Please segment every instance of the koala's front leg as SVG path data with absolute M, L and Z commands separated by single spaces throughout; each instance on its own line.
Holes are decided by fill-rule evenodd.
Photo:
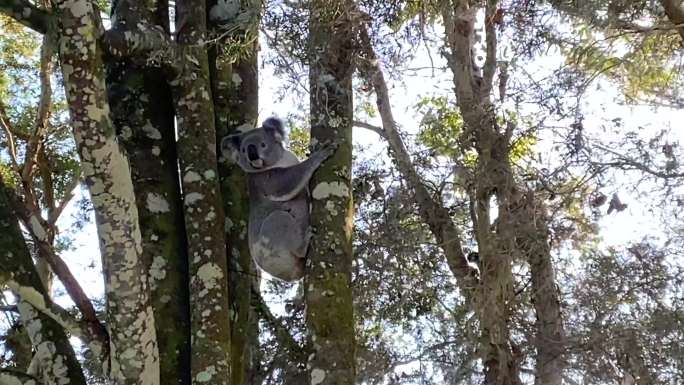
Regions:
M 291 200 L 299 194 L 308 184 L 314 172 L 322 163 L 322 162 L 333 154 L 337 146 L 335 145 L 329 145 L 314 153 L 306 160 L 296 165 L 289 167 L 272 169 L 265 172 L 265 177 L 263 180 L 263 190 L 267 198 L 273 201 L 287 201 Z

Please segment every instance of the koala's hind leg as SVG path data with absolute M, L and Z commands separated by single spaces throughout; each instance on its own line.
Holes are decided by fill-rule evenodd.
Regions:
M 258 236 L 261 242 L 263 249 L 255 255 L 255 259 L 261 268 L 276 277 L 288 281 L 292 281 L 301 278 L 304 273 L 304 260 L 307 241 L 305 233 L 296 219 L 287 211 L 278 210 L 273 212 L 264 219 L 260 228 Z

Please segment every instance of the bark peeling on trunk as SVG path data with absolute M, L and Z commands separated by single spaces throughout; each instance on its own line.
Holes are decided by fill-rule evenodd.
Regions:
M 68 383 L 74 385 L 86 385 L 86 379 L 63 327 L 22 299 L 17 305 L 21 320 L 26 330 L 32 345 L 35 357 L 40 365 L 40 379 L 44 385 L 59 385 Z M 0 180 L 0 263 L 5 271 L 11 275 L 11 279 L 21 286 L 35 290 L 43 295 L 47 293 L 40 277 L 33 263 L 31 256 L 23 238 L 18 222 L 12 219 L 16 217 L 10 208 L 10 202 L 5 190 L 7 187 Z M 2 381 L 0 376 L 0 383 L 11 383 Z
M 334 155 L 320 167 L 311 181 L 312 207 L 311 220 L 315 233 L 309 248 L 305 283 L 306 319 L 312 351 L 307 362 L 310 385 L 354 384 L 355 374 L 354 352 L 355 346 L 351 283 L 353 207 L 351 192 L 352 140 L 352 92 L 351 81 L 353 70 L 352 58 L 353 24 L 351 18 L 351 3 L 344 1 L 333 2 L 313 1 L 310 10 L 310 45 L 309 49 L 312 141 L 314 147 L 322 143 L 336 142 L 340 144 Z
M 131 176 L 126 158 L 117 144 L 107 102 L 102 57 L 96 41 L 98 33 L 93 5 L 88 0 L 63 0 L 57 2 L 57 12 L 59 16 L 58 44 L 62 71 L 74 135 L 81 160 L 84 177 L 89 189 L 94 208 L 105 275 L 105 289 L 110 337 L 110 364 L 105 370 L 112 382 L 119 384 L 159 384 L 159 363 L 153 314 L 150 304 L 147 276 L 141 255 L 141 235 Z
M 181 71 L 172 82 L 176 111 L 178 131 L 178 152 L 184 202 L 189 264 L 192 343 L 191 369 L 192 383 L 207 385 L 221 385 L 230 383 L 230 329 L 227 258 L 224 231 L 224 214 L 218 180 L 216 134 L 206 41 L 206 2 L 186 0 L 177 3 L 176 29 L 181 52 Z

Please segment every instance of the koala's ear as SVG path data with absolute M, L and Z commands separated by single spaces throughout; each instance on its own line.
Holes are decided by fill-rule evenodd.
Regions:
M 274 137 L 276 141 L 281 142 L 285 139 L 285 131 L 283 123 L 279 118 L 272 117 L 265 120 L 262 124 L 262 126 L 267 133 Z
M 240 152 L 241 134 L 234 134 L 224 137 L 221 141 L 221 151 L 223 156 L 233 161 L 237 162 Z
M 222 139 L 221 146 L 222 150 L 239 150 L 241 139 L 241 134 L 232 134 L 234 135 L 230 135 L 226 136 Z

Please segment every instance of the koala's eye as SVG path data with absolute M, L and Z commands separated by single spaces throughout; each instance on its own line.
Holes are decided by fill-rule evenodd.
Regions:
M 261 144 L 260 144 L 262 148 L 265 148 L 266 146 L 266 144 L 262 142 Z
M 242 153 L 245 153 L 246 151 L 247 150 L 243 147 L 241 150 Z

